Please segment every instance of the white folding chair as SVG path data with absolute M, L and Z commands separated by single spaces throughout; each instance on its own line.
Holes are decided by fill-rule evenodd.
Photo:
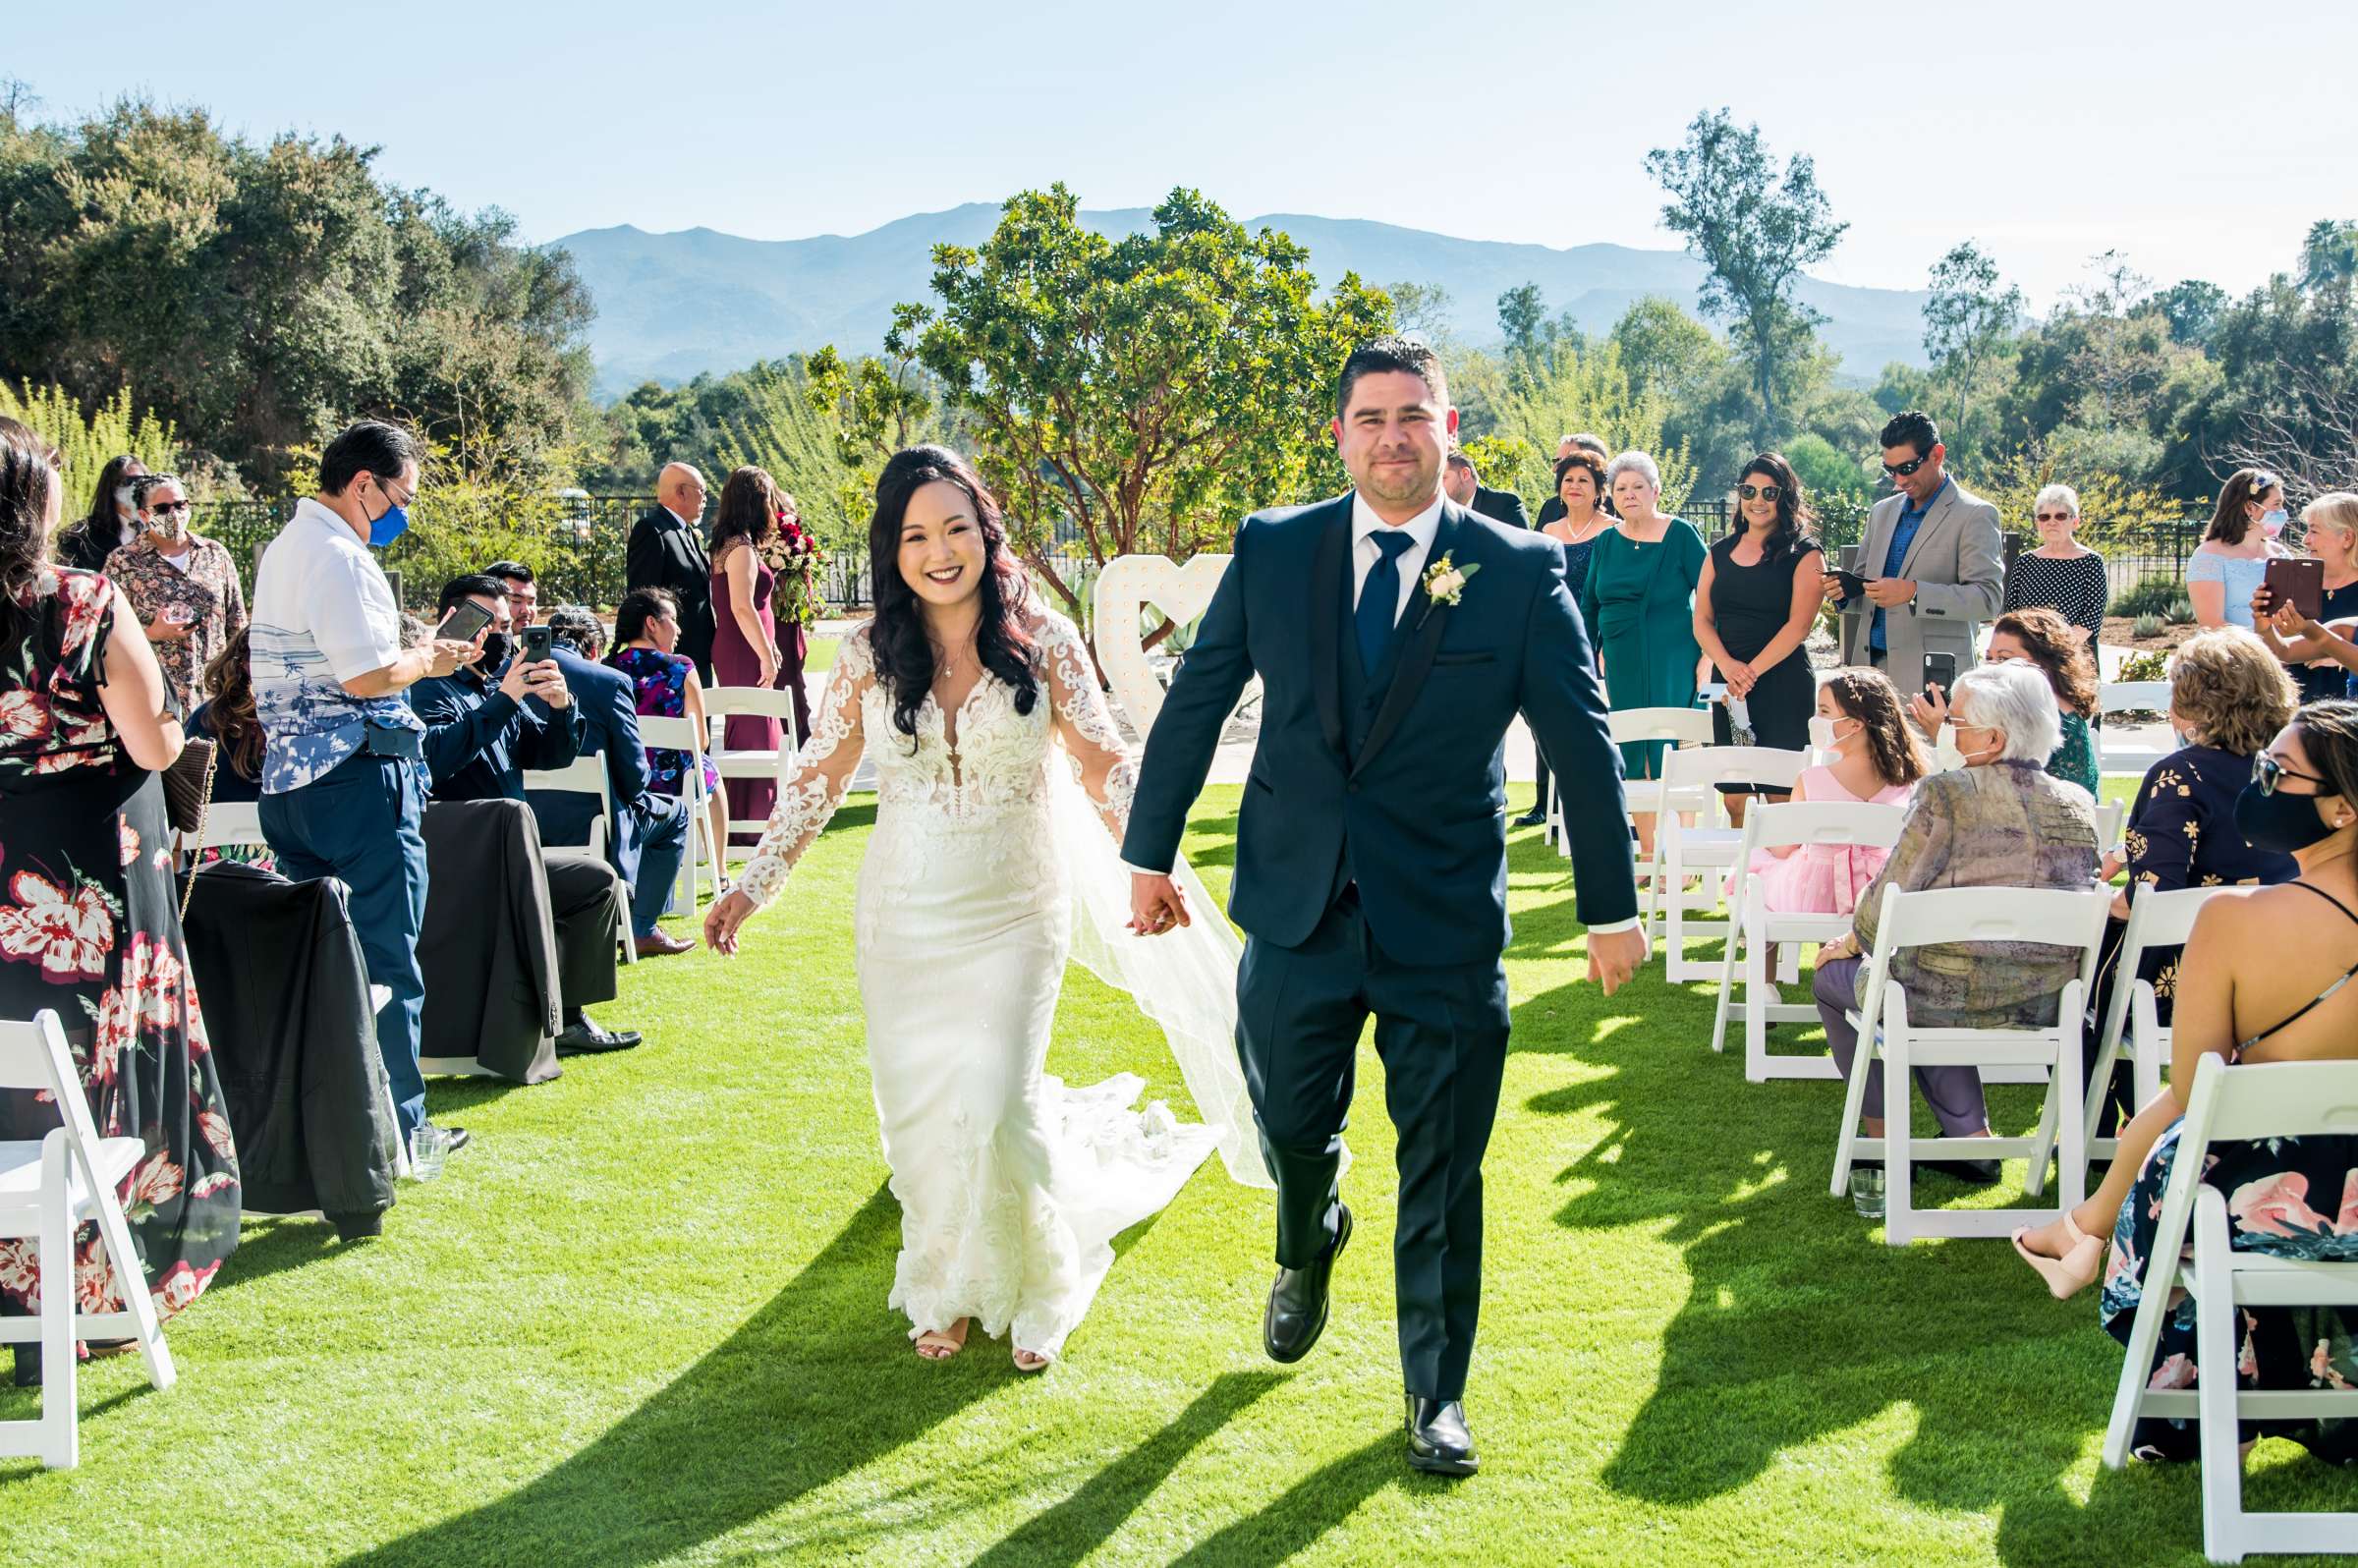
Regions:
M 37 1419 L 0 1423 L 0 1455 L 37 1457 L 47 1469 L 71 1469 L 79 1463 L 77 1340 L 137 1338 L 153 1387 L 167 1391 L 177 1377 L 117 1190 L 147 1153 L 141 1139 L 98 1137 L 56 1012 L 44 1009 L 30 1021 L 0 1021 L 0 1089 L 47 1092 L 59 1111 L 61 1125 L 39 1141 L 0 1142 L 0 1238 L 35 1240 L 39 1317 L 0 1316 L 0 1341 L 40 1345 L 43 1382 Z M 74 1242 L 81 1225 L 93 1221 L 125 1306 L 111 1314 L 79 1312 Z
M 690 815 L 689 853 L 683 857 L 673 898 L 683 909 L 694 911 L 700 872 L 709 868 L 715 898 L 723 872 L 721 848 L 712 844 L 706 810 L 707 796 L 702 773 L 705 740 L 692 721 L 684 717 L 641 716 L 638 721 L 643 742 L 648 748 L 678 751 L 687 755 L 680 799 Z
M 607 866 L 606 847 L 617 830 L 611 785 L 602 754 L 581 755 L 563 768 L 550 770 L 526 770 L 523 775 L 526 789 L 556 793 L 590 794 L 598 801 L 599 812 L 590 824 L 588 845 L 541 846 L 543 864 L 570 862 Z M 638 963 L 636 946 L 627 929 L 619 945 L 622 964 Z
M 590 823 L 589 844 L 581 846 L 543 846 L 543 861 L 571 860 L 605 863 L 607 846 L 614 832 L 614 806 L 603 757 L 597 754 L 581 755 L 563 768 L 551 770 L 526 770 L 523 775 L 525 788 L 533 791 L 589 794 L 598 802 L 598 814 Z
M 766 688 L 723 686 L 704 690 L 705 710 L 718 738 L 707 749 L 714 762 L 721 779 L 773 779 L 780 794 L 791 784 L 800 741 L 795 729 L 791 693 Z M 727 717 L 759 716 L 777 719 L 782 723 L 782 745 L 776 749 L 729 748 L 725 743 Z M 766 818 L 732 818 L 726 823 L 730 832 L 761 833 L 767 826 Z
M 1750 870 L 1755 851 L 1791 845 L 1804 854 L 1807 846 L 1889 849 L 1897 843 L 1906 809 L 1892 804 L 1807 801 L 1784 804 L 1756 804 L 1748 812 L 1737 860 L 1739 890 L 1733 909 L 1734 926 L 1725 947 L 1712 1036 L 1713 1051 L 1722 1051 L 1735 983 L 1743 981 L 1746 1078 L 1756 1083 L 1774 1078 L 1830 1079 L 1840 1075 L 1829 1054 L 1770 1057 L 1766 1046 L 1769 1022 L 1817 1022 L 1815 1003 L 1788 1004 L 1776 998 L 1765 961 L 1768 947 L 1778 946 L 1784 979 L 1798 980 L 1798 947 L 1836 940 L 1852 927 L 1852 915 L 1773 911 L 1766 903 L 1763 874 Z
M 1743 831 L 1725 825 L 1719 784 L 1749 782 L 1766 791 L 1791 791 L 1807 759 L 1803 752 L 1758 747 L 1708 747 L 1667 753 L 1655 797 L 1656 813 L 1654 851 L 1643 927 L 1650 940 L 1658 929 L 1664 941 L 1665 980 L 1673 984 L 1717 978 L 1709 961 L 1689 961 L 1685 949 L 1687 940 L 1730 934 L 1732 921 L 1688 919 L 1719 909 L 1723 872 L 1737 866 Z M 1686 826 L 1682 814 L 1691 812 L 1700 816 L 1697 825 Z M 1687 878 L 1700 874 L 1700 886 L 1688 889 Z
M 1713 734 L 1711 713 L 1703 708 L 1653 707 L 1611 711 L 1608 716 L 1609 738 L 1618 745 L 1660 741 L 1676 748 L 1711 746 Z M 1570 854 L 1568 836 L 1564 828 L 1564 801 L 1560 776 L 1551 790 L 1544 837 L 1567 859 Z M 1646 810 L 1647 781 L 1631 780 L 1626 792 L 1628 804 L 1638 810 Z
M 204 849 L 243 846 L 267 846 L 259 823 L 257 803 L 216 801 L 208 804 L 205 811 L 201 833 L 193 848 L 200 851 Z
M 2089 1077 L 2084 1109 L 2087 1152 L 2091 1158 L 2114 1158 L 2117 1140 L 2096 1134 L 2124 1036 L 2131 1050 L 2134 1106 L 2142 1107 L 2158 1093 L 2171 1053 L 2172 1031 L 2160 1023 L 2158 1000 L 2153 983 L 2136 978 L 2143 956 L 2150 949 L 2181 946 L 2187 941 L 2201 905 L 2226 889 L 2214 885 L 2159 892 L 2144 889 L 2133 894 L 2105 1015 L 2101 1022 L 2094 1067 Z M 2054 1103 L 2051 1098 L 2039 1130 L 2040 1145 L 2031 1157 L 2042 1170 L 2054 1142 Z
M 1833 1196 L 1845 1196 L 1854 1158 L 1881 1158 L 1886 1172 L 1886 1242 L 1899 1247 L 1920 1236 L 2001 1237 L 2020 1225 L 2045 1222 L 2084 1200 L 2086 1179 L 2080 1044 L 2086 996 L 2092 987 L 2109 902 L 2108 891 L 1980 887 L 1904 891 L 1886 885 L 1859 1010 L 1849 1015 L 1860 1040 L 1849 1078 L 1831 1183 Z M 1909 1125 L 1915 1066 L 2024 1067 L 2047 1078 L 2061 1131 L 2057 1207 L 1921 1211 L 1912 1204 L 1912 1165 L 1917 1159 L 1989 1158 L 2033 1154 L 2037 1137 L 1916 1137 Z M 1929 945 L 1993 941 L 2030 942 L 2081 949 L 2078 975 L 2062 989 L 2055 1023 L 2043 1028 L 1986 1029 L 1911 1024 L 1904 987 L 1890 981 L 1891 961 L 1900 951 Z M 1883 1063 L 1882 1138 L 1859 1134 L 1869 1065 Z M 2036 1198 L 2044 1189 L 2045 1166 L 2032 1164 L 2027 1193 Z
M 2240 1307 L 2330 1306 L 2358 1309 L 2358 1262 L 2302 1260 L 2232 1249 L 2225 1194 L 2201 1180 L 2212 1144 L 2326 1134 L 2358 1135 L 2358 1062 L 2327 1061 L 2228 1066 L 2220 1055 L 2206 1054 L 2198 1065 L 2123 1361 L 2102 1455 L 2108 1469 L 2126 1465 L 2136 1423 L 2142 1418 L 2193 1420 L 2198 1423 L 2205 1556 L 2216 1562 L 2239 1562 L 2248 1552 L 2358 1554 L 2358 1513 L 2246 1512 L 2241 1502 L 2240 1420 L 2358 1418 L 2358 1388 L 2241 1390 L 2236 1378 Z M 2193 1390 L 2149 1388 L 2153 1360 L 2165 1317 L 2185 1306 L 2170 1299 L 2182 1289 L 2196 1308 L 2198 1384 Z M 2191 1231 L 2192 1263 L 2180 1260 Z
M 2147 711 L 2167 715 L 2170 703 L 2170 684 L 2165 680 L 2144 681 L 2100 683 L 2098 706 L 2099 726 L 2096 735 L 2101 774 L 2140 776 L 2166 753 L 2148 747 L 2134 747 L 2109 740 L 2110 727 L 2101 722 L 2118 712 Z
M 2128 803 L 2117 801 L 2100 801 L 2097 806 L 2099 857 L 2111 855 L 2122 851 L 2127 822 Z

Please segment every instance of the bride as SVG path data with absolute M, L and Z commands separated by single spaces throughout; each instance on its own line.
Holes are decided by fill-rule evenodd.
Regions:
M 1120 929 L 1128 908 L 1094 900 L 1092 889 L 1127 887 L 1116 863 L 1135 776 L 1075 626 L 1034 603 L 990 492 L 956 454 L 930 445 L 897 452 L 880 475 L 870 533 L 876 616 L 844 640 L 794 781 L 780 796 L 753 861 L 704 921 L 708 945 L 732 956 L 743 921 L 773 898 L 840 803 L 864 752 L 875 757 L 879 807 L 855 897 L 856 955 L 883 1149 L 904 1219 L 890 1305 L 907 1315 L 918 1354 L 942 1361 L 961 1351 L 973 1318 L 987 1336 L 1009 1333 L 1016 1367 L 1036 1372 L 1057 1356 L 1112 1262 L 1111 1237 L 1167 1204 L 1216 1143 L 1240 1181 L 1267 1184 L 1243 1137 L 1247 1100 L 1232 1046 L 1235 939 L 1217 914 L 1181 933 L 1193 946 L 1173 961 Z M 1133 992 L 1163 1027 L 1209 1126 L 1179 1125 L 1159 1100 L 1133 1111 L 1143 1081 L 1126 1073 L 1091 1090 L 1068 1089 L 1042 1067 L 1068 954 Z M 1051 730 L 1088 801 L 1051 765 Z

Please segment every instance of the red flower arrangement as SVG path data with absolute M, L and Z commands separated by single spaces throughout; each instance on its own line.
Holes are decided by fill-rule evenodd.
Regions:
M 772 613 L 779 626 L 815 626 L 821 607 L 818 574 L 825 555 L 792 507 L 781 507 L 776 514 L 776 528 L 760 551 L 763 561 L 771 567 L 776 579 L 772 599 Z

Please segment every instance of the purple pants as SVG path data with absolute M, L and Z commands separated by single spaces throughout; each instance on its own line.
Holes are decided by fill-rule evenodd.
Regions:
M 1979 1072 L 1969 1066 L 1918 1066 L 1913 1071 L 1924 1097 L 1934 1110 L 1944 1134 L 1954 1137 L 1977 1136 L 1988 1128 L 1987 1112 Z M 1858 1036 L 1845 1016 L 1856 1004 L 1856 977 L 1865 960 L 1855 956 L 1818 964 L 1813 989 L 1832 1053 L 1846 1082 L 1858 1051 Z M 1883 1063 L 1879 1060 L 1869 1067 L 1862 1117 L 1881 1117 Z

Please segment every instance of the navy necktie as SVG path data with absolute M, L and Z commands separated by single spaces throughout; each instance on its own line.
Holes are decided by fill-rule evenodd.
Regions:
M 1405 530 L 1381 529 L 1370 535 L 1380 553 L 1363 584 L 1356 611 L 1356 627 L 1363 669 L 1370 677 L 1376 673 L 1393 634 L 1400 607 L 1399 557 L 1416 542 Z

